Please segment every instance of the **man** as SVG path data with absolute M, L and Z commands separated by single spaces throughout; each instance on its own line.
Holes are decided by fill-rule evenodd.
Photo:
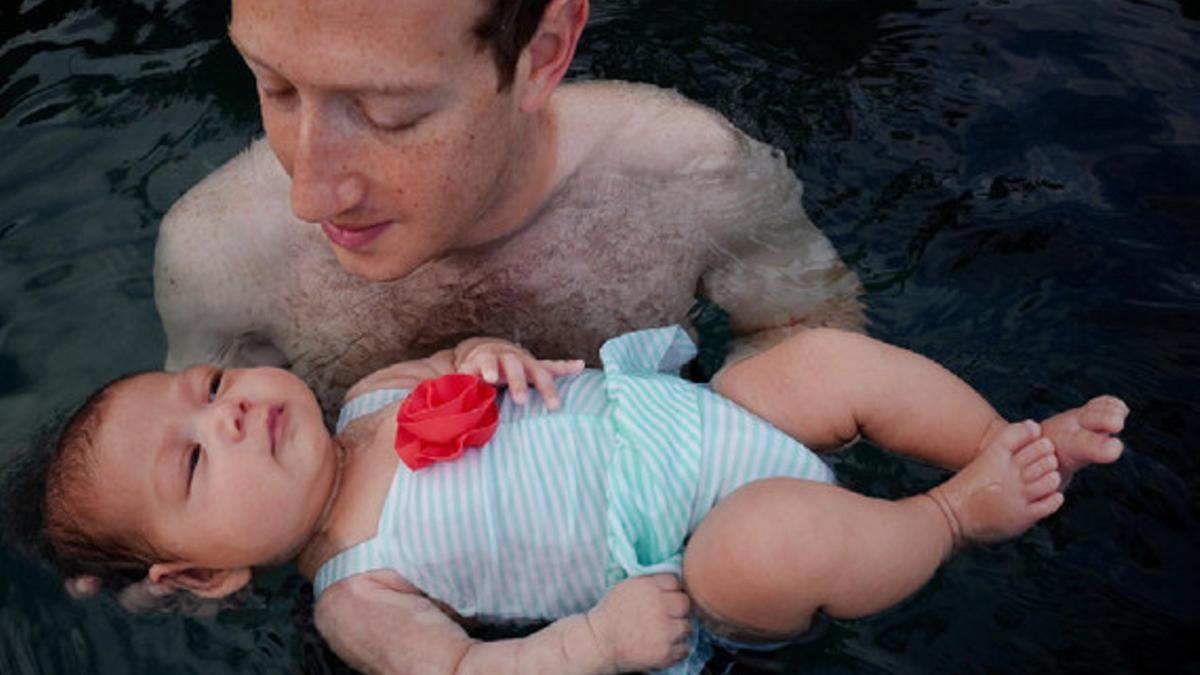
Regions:
M 335 409 L 348 385 L 389 363 L 421 356 L 475 334 L 509 338 L 543 358 L 595 357 L 602 340 L 631 329 L 683 321 L 699 293 L 729 312 L 737 358 L 803 325 L 861 326 L 857 279 L 803 213 L 800 185 L 778 152 L 737 132 L 721 116 L 671 93 L 643 85 L 596 82 L 559 86 L 586 21 L 588 0 L 354 0 L 350 1 L 232 0 L 231 37 L 256 77 L 266 137 L 183 196 L 161 225 L 155 274 L 156 300 L 168 337 L 168 369 L 198 363 L 287 365 L 314 386 L 326 410 Z M 736 399 L 734 372 L 717 386 Z

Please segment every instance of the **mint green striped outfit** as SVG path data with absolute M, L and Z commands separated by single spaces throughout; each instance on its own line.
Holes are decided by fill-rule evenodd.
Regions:
M 537 395 L 520 407 L 506 394 L 499 397 L 500 425 L 489 443 L 452 461 L 413 471 L 400 463 L 383 508 L 376 537 L 341 552 L 317 571 L 314 594 L 351 574 L 391 567 L 428 595 L 466 616 L 488 621 L 549 620 L 591 609 L 614 584 L 627 577 L 662 572 L 679 573 L 685 540 L 716 502 L 747 482 L 781 475 L 833 483 L 831 469 L 800 443 L 707 388 L 678 378 L 678 369 L 696 355 L 694 344 L 681 328 L 675 326 L 629 333 L 606 342 L 599 353 L 604 367 L 557 380 L 561 409 L 549 412 Z M 343 409 L 337 431 L 354 419 L 404 397 L 406 390 L 383 390 L 354 399 Z M 670 672 L 697 672 L 708 652 L 695 652 L 693 662 Z

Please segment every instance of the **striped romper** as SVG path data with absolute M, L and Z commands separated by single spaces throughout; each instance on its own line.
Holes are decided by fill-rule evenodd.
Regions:
M 626 577 L 663 572 L 680 573 L 684 541 L 715 503 L 749 481 L 781 475 L 833 483 L 833 471 L 802 444 L 705 387 L 678 378 L 678 369 L 696 355 L 695 346 L 682 328 L 672 327 L 633 332 L 605 342 L 600 353 L 603 369 L 558 379 L 561 408 L 549 412 L 537 396 L 518 406 L 506 394 L 499 397 L 499 427 L 490 442 L 455 459 L 414 472 L 400 462 L 381 514 L 377 536 L 339 553 L 320 568 L 314 581 L 314 594 L 351 574 L 391 567 L 430 597 L 445 603 L 461 615 L 491 622 L 551 620 L 591 609 L 612 586 Z M 380 390 L 349 401 L 338 422 L 338 433 L 351 421 L 406 396 L 406 390 Z M 698 672 L 709 652 L 702 639 L 690 659 L 670 672 Z

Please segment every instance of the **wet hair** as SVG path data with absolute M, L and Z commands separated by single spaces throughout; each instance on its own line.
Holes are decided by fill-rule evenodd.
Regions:
M 105 526 L 96 519 L 95 480 L 96 437 L 115 388 L 141 373 L 133 373 L 108 383 L 89 396 L 61 425 L 54 425 L 41 432 L 33 447 L 9 469 L 5 489 L 11 520 L 25 549 L 44 560 L 66 577 L 89 575 L 98 577 L 105 586 L 116 589 L 146 577 L 151 562 L 160 556 L 138 532 L 124 531 Z
M 473 28 L 473 35 L 481 48 L 490 48 L 499 74 L 498 92 L 510 87 L 515 77 L 515 71 L 521 52 L 529 43 L 539 26 L 549 0 L 487 0 L 489 7 Z

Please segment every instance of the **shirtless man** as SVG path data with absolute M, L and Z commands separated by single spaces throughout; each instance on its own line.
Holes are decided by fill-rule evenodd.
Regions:
M 285 365 L 315 388 L 325 410 L 335 409 L 349 384 L 385 365 L 429 354 L 474 334 L 515 340 L 543 358 L 594 358 L 603 340 L 635 328 L 685 322 L 698 293 L 729 311 L 737 358 L 804 325 L 862 326 L 858 280 L 802 211 L 801 186 L 778 151 L 741 134 L 717 114 L 672 93 L 645 85 L 593 82 L 559 86 L 587 18 L 588 0 L 355 0 L 349 1 L 233 0 L 230 35 L 256 77 L 266 136 L 187 193 L 162 222 L 156 258 L 156 299 L 168 339 L 168 370 L 199 363 Z

